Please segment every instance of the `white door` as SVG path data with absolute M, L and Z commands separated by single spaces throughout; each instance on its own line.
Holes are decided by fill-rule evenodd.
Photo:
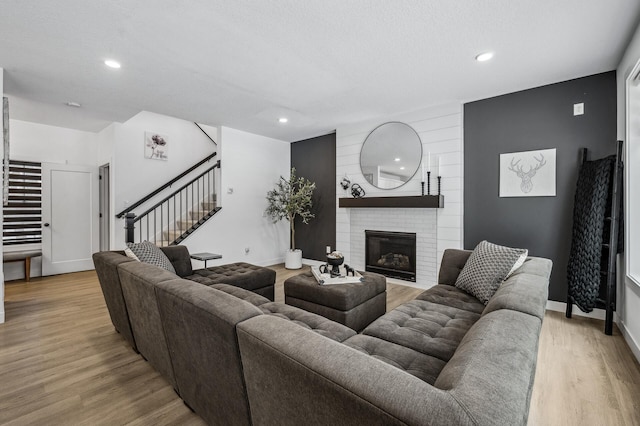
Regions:
M 98 216 L 98 167 L 42 163 L 42 218 L 43 222 L 42 243 L 42 272 L 44 276 L 93 269 L 92 253 L 98 251 L 99 239 Z

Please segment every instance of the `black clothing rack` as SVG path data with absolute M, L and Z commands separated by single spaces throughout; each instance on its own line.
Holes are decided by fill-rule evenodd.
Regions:
M 605 334 L 611 335 L 613 328 L 613 315 L 616 303 L 616 256 L 621 246 L 622 237 L 620 233 L 622 202 L 622 176 L 623 172 L 622 153 L 623 141 L 617 141 L 617 148 L 611 176 L 609 183 L 609 190 L 603 228 L 599 270 L 599 284 L 598 295 L 595 299 L 595 307 L 604 309 L 606 313 L 605 320 Z M 566 317 L 571 318 L 573 306 L 577 299 L 574 288 L 572 293 L 572 285 L 569 281 L 567 298 Z M 572 255 L 573 257 L 576 241 L 576 232 L 595 232 L 594 229 L 577 229 L 574 222 L 574 235 L 572 243 Z M 587 161 L 588 150 L 583 148 L 582 155 L 581 172 Z M 576 267 L 570 258 L 569 269 Z M 578 307 L 585 310 L 578 302 Z M 576 203 L 580 202 L 576 197 Z

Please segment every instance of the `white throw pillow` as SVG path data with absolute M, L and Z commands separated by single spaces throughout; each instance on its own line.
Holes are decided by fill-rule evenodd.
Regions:
M 125 254 L 127 257 L 139 262 L 140 262 L 140 260 L 133 252 L 129 247 L 126 247 L 124 250 Z

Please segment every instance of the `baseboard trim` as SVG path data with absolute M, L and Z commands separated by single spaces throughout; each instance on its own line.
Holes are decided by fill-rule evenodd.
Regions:
M 595 309 L 589 313 L 585 313 L 575 306 L 572 311 L 572 315 L 580 316 L 590 318 L 601 320 L 605 321 L 606 314 L 605 310 L 601 309 Z M 566 303 L 548 300 L 546 307 L 547 310 L 562 312 L 566 312 Z
M 639 363 L 640 363 L 640 343 L 636 342 L 632 335 L 630 334 L 625 325 L 621 320 L 617 324 L 626 342 Z
M 281 264 L 285 261 L 284 257 L 281 257 L 277 258 L 260 261 L 250 262 L 248 263 L 252 263 L 255 265 L 264 267 Z

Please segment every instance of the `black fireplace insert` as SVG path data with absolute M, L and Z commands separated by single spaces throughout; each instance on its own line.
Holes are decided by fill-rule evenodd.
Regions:
M 412 233 L 377 231 L 365 230 L 365 270 L 371 272 L 379 273 L 388 277 L 416 282 L 416 234 Z

